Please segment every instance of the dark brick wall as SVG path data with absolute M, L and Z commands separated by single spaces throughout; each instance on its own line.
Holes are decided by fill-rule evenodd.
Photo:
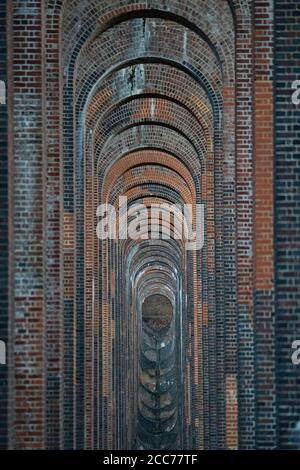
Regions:
M 254 6 L 253 2 L 249 2 L 249 15 L 237 17 L 236 69 L 236 201 L 236 259 L 237 281 L 238 363 L 238 391 L 239 445 L 240 449 L 250 449 L 255 447 L 255 395 L 254 372 L 254 322 L 253 299 L 253 283 L 254 279 L 253 266 L 254 220 L 253 175 L 254 168 L 253 147 L 254 138 L 253 133 L 253 69 L 254 65 L 253 42 L 254 35 L 253 24 Z
M 12 66 L 10 79 L 13 92 L 12 108 L 13 118 L 9 123 L 11 133 L 14 139 L 13 155 L 14 163 L 14 171 L 10 176 L 10 181 L 13 188 L 14 206 L 13 220 L 14 232 L 11 240 L 10 261 L 14 274 L 12 289 L 14 308 L 11 320 L 14 338 L 14 345 L 10 345 L 10 349 L 13 353 L 13 361 L 10 365 L 10 373 L 13 377 L 13 388 L 10 393 L 14 416 L 14 420 L 9 423 L 11 435 L 10 446 L 16 449 L 38 449 L 45 448 L 46 425 L 45 420 L 45 375 L 46 371 L 45 354 L 45 299 L 44 228 L 45 204 L 44 195 L 45 181 L 44 150 L 45 140 L 44 127 L 43 45 L 43 4 L 42 0 L 26 1 L 18 0 L 11 3 L 10 16 L 9 20 L 13 27 L 13 36 L 8 37 L 12 54 Z
M 254 255 L 254 263 L 255 281 L 254 285 L 255 363 L 255 389 L 256 399 L 255 422 L 256 439 L 255 448 L 260 449 L 272 449 L 276 447 L 276 406 L 275 373 L 275 324 L 274 313 L 275 309 L 274 288 L 274 164 L 274 149 L 273 64 L 273 31 L 274 25 L 272 0 L 261 1 L 257 0 L 255 4 L 255 24 L 256 32 L 254 42 L 255 62 L 254 105 L 254 131 L 255 135 L 254 148 L 254 175 L 255 213 L 254 228 L 255 232 Z
M 61 71 L 59 64 L 59 49 L 55 47 L 60 17 L 51 10 L 46 9 L 46 2 L 42 1 L 43 22 L 42 29 L 45 47 L 43 55 L 44 67 L 43 71 L 45 108 L 44 113 L 45 125 L 44 129 L 45 149 L 46 154 L 45 161 L 45 175 L 46 179 L 45 198 L 45 224 L 44 228 L 46 268 L 45 277 L 45 293 L 46 315 L 45 319 L 46 331 L 45 343 L 46 355 L 46 444 L 48 449 L 56 449 L 62 447 L 63 433 L 63 423 L 62 419 L 63 403 L 63 329 L 64 319 L 62 313 L 63 284 L 62 280 L 63 270 L 63 227 L 61 187 L 63 160 L 62 162 L 62 145 L 60 136 L 61 114 L 61 95 L 59 86 Z
M 275 94 L 276 156 L 275 160 L 276 168 L 275 193 L 276 201 L 276 343 L 278 435 L 278 447 L 285 449 L 299 447 L 299 443 L 293 443 L 293 436 L 296 424 L 300 422 L 300 366 L 293 365 L 291 360 L 292 350 L 292 342 L 300 339 L 300 106 L 292 103 L 292 82 L 300 78 L 300 3 L 295 0 L 276 0 L 275 5 Z
M 300 420 L 300 393 L 299 368 L 291 364 L 292 342 L 300 338 L 299 286 L 300 280 L 300 171 L 299 106 L 292 105 L 292 81 L 300 78 L 300 12 L 299 1 L 275 1 L 275 43 L 273 0 L 233 0 L 229 6 L 227 0 L 168 0 L 168 12 L 159 0 L 142 1 L 60 0 L 13 0 L 8 11 L 15 35 L 5 35 L 7 1 L 0 0 L 0 80 L 6 80 L 6 39 L 12 52 L 10 86 L 14 87 L 9 106 L 13 119 L 8 124 L 13 143 L 10 148 L 14 168 L 9 178 L 13 201 L 10 265 L 14 275 L 10 286 L 12 311 L 10 322 L 15 344 L 8 344 L 11 359 L 10 446 L 16 448 L 116 448 L 132 446 L 136 435 L 138 391 L 138 349 L 142 344 L 137 334 L 140 312 L 139 297 L 164 286 L 175 292 L 174 307 L 182 310 L 182 327 L 176 319 L 176 344 L 182 343 L 184 349 L 175 351 L 180 364 L 175 375 L 179 390 L 177 444 L 189 448 L 272 449 L 293 447 L 294 428 Z M 135 255 L 130 242 L 100 244 L 95 235 L 96 207 L 102 201 L 115 203 L 121 193 L 129 194 L 130 202 L 148 200 L 203 202 L 206 208 L 206 243 L 200 255 L 184 255 L 174 243 L 140 244 Z M 7 106 L 0 104 L 0 340 L 8 341 L 8 203 Z M 7 447 L 7 368 L 0 366 L 0 447 Z M 153 273 L 138 277 L 152 265 Z M 167 271 L 156 269 L 161 263 Z
M 0 104 L 0 340 L 7 344 L 8 340 L 8 159 L 7 116 L 7 104 Z M 8 384 L 7 365 L 0 365 L 0 449 L 7 447 L 7 404 Z M 7 53 L 6 30 L 6 0 L 1 0 L 0 5 L 0 80 L 5 82 L 7 88 Z

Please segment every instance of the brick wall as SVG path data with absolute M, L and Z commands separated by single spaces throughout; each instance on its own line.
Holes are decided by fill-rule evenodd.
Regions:
M 14 137 L 13 154 L 9 156 L 14 159 L 14 172 L 11 176 L 14 198 L 14 237 L 11 241 L 10 262 L 14 271 L 13 297 L 12 301 L 14 306 L 12 323 L 14 343 L 9 345 L 13 352 L 13 361 L 10 365 L 10 372 L 14 386 L 13 394 L 10 396 L 15 416 L 14 421 L 9 423 L 11 430 L 11 447 L 36 449 L 45 447 L 45 435 L 46 431 L 45 418 L 45 308 L 44 249 L 44 229 L 43 225 L 45 205 L 44 195 L 45 181 L 44 165 L 43 78 L 44 74 L 42 56 L 44 42 L 42 25 L 43 17 L 41 0 L 27 2 L 21 1 L 14 1 L 10 12 L 14 35 L 10 36 L 12 56 L 11 85 L 13 89 L 13 101 L 12 106 L 13 120 L 9 121 L 10 132 Z
M 253 173 L 254 169 L 253 152 L 253 36 L 254 33 L 252 21 L 253 9 L 253 2 L 249 2 L 249 15 L 237 17 L 236 72 L 236 208 L 236 242 L 237 296 L 238 376 L 238 407 L 239 431 L 238 436 L 240 449 L 250 449 L 255 447 L 255 401 L 254 368 L 254 323 L 253 300 L 253 239 L 254 235 L 253 218 L 254 205 L 253 190 Z
M 299 338 L 299 232 L 298 228 L 299 144 L 297 137 L 299 108 L 291 103 L 292 81 L 300 78 L 298 29 L 299 9 L 296 2 L 264 0 L 192 0 L 188 2 L 170 0 L 166 11 L 159 1 L 43 0 L 13 0 L 8 7 L 0 1 L 0 80 L 8 80 L 11 93 L 8 105 L 0 105 L 1 166 L 0 213 L 1 268 L 0 273 L 0 339 L 8 341 L 10 369 L 1 368 L 0 447 L 27 448 L 126 448 L 154 442 L 152 436 L 141 431 L 140 394 L 141 365 L 148 361 L 140 351 L 145 345 L 141 320 L 141 299 L 160 289 L 172 299 L 176 327 L 172 334 L 177 367 L 174 377 L 178 391 L 176 404 L 170 391 L 178 417 L 173 447 L 208 449 L 292 448 L 293 433 L 300 416 L 299 371 L 291 362 L 291 343 Z M 129 203 L 161 201 L 204 203 L 206 241 L 202 253 L 186 253 L 180 242 L 174 241 L 100 243 L 96 236 L 96 208 L 101 201 L 115 204 L 120 194 L 128 194 Z M 7 406 L 7 379 L 12 392 Z M 11 198 L 8 198 L 8 161 Z M 7 46 L 12 60 L 7 62 Z M 7 214 L 9 200 L 10 226 Z
M 280 448 L 287 449 L 299 447 L 299 443 L 293 442 L 293 434 L 300 417 L 300 372 L 299 367 L 292 364 L 291 358 L 293 341 L 300 338 L 300 272 L 299 268 L 300 254 L 299 250 L 300 232 L 299 207 L 299 153 L 300 149 L 299 138 L 299 128 L 300 108 L 292 103 L 292 81 L 299 79 L 300 71 L 299 63 L 300 41 L 299 37 L 300 25 L 300 7 L 299 2 L 293 2 L 276 0 L 275 5 L 275 131 L 275 168 L 276 229 L 276 358 L 278 433 L 278 444 Z
M 274 124 L 273 89 L 273 1 L 255 2 L 255 24 L 256 30 L 254 42 L 255 62 L 255 84 L 254 88 L 255 110 L 255 141 L 254 150 L 255 160 L 254 164 L 255 198 L 255 250 L 254 254 L 255 264 L 254 306 L 255 316 L 255 355 L 256 419 L 256 449 L 276 448 L 277 443 L 276 424 L 275 367 L 275 310 L 274 287 L 274 135 L 273 128 Z
M 7 155 L 8 149 L 7 122 L 7 52 L 6 29 L 6 1 L 2 0 L 0 3 L 0 80 L 4 89 L 4 95 L 5 101 L 0 103 L 0 201 L 0 251 L 1 255 L 0 268 L 0 338 L 7 346 L 8 340 L 8 242 L 9 238 L 8 231 L 8 159 Z M 0 365 L 0 449 L 7 447 L 7 406 L 8 382 L 7 365 Z

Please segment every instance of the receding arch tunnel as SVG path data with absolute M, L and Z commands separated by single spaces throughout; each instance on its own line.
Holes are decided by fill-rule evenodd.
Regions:
M 172 304 L 168 298 L 162 295 L 158 294 L 154 294 L 148 296 L 144 301 L 142 307 L 142 319 L 145 325 L 154 331 L 159 331 L 167 329 L 170 325 L 172 321 L 174 313 Z
M 141 449 L 158 449 L 179 448 L 178 423 L 178 388 L 177 379 L 180 375 L 176 369 L 177 364 L 176 355 L 177 344 L 175 323 L 176 323 L 174 307 L 171 301 L 165 296 L 158 293 L 148 295 L 144 300 L 142 305 L 140 335 L 139 394 L 139 403 L 137 433 L 137 447 Z M 149 284 L 147 289 L 159 291 L 159 286 Z
M 300 17 L 289 13 L 293 2 L 246 0 L 13 0 L 0 3 L 0 123 L 1 176 L 0 248 L 4 266 L 0 271 L 0 341 L 5 341 L 9 366 L 1 369 L 0 446 L 13 448 L 82 449 L 238 449 L 289 448 L 300 417 L 299 381 L 289 361 L 289 347 L 300 324 L 296 310 L 297 258 L 296 243 L 285 238 L 297 236 L 295 229 L 274 220 L 298 221 L 291 188 L 299 189 L 297 161 L 293 177 L 288 174 L 292 158 L 291 144 L 285 150 L 279 132 L 286 126 L 289 143 L 293 109 L 281 110 L 290 85 L 282 78 L 281 45 L 287 23 Z M 292 43 L 287 35 L 289 77 L 292 73 Z M 290 265 L 294 288 L 288 291 L 285 275 Z M 201 231 L 197 217 L 200 206 L 203 214 Z M 275 177 L 279 181 L 280 195 L 274 192 Z M 200 231 L 204 238 L 200 246 L 196 244 Z

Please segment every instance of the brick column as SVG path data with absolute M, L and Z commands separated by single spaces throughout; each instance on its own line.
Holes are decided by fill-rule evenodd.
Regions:
M 63 271 L 62 266 L 63 237 L 62 182 L 62 167 L 63 163 L 61 139 L 61 105 L 59 47 L 58 43 L 60 20 L 59 12 L 48 9 L 45 21 L 45 46 L 46 60 L 45 67 L 46 79 L 45 88 L 47 104 L 46 113 L 46 124 L 45 131 L 47 140 L 46 177 L 46 227 L 45 231 L 46 249 L 46 278 L 45 282 L 46 296 L 46 354 L 47 358 L 46 373 L 46 444 L 48 449 L 57 449 L 62 447 L 63 424 L 62 415 L 62 393 L 63 379 L 62 375 L 63 353 L 63 323 L 62 294 L 63 287 L 62 278 Z
M 239 448 L 244 449 L 252 449 L 255 445 L 255 400 L 254 377 L 254 334 L 253 311 L 253 129 L 253 60 L 252 11 L 246 16 L 237 15 L 236 62 L 236 185 L 237 209 L 237 247 L 238 321 L 238 357 L 239 369 L 238 373 L 239 405 Z
M 43 25 L 43 0 L 17 1 L 12 2 L 10 14 L 14 30 L 11 46 L 13 55 L 12 59 L 13 111 L 14 122 L 10 121 L 10 126 L 15 126 L 9 131 L 14 133 L 13 157 L 14 161 L 13 189 L 14 195 L 14 238 L 10 262 L 14 264 L 14 335 L 14 351 L 12 369 L 15 385 L 13 401 L 15 420 L 8 425 L 13 428 L 10 446 L 19 449 L 41 449 L 45 447 L 45 350 L 45 319 L 44 236 L 44 205 L 45 171 L 44 164 L 43 67 L 42 57 L 44 48 Z
M 299 1 L 277 0 L 275 4 L 275 118 L 276 146 L 275 169 L 276 227 L 276 330 L 277 375 L 276 379 L 278 420 L 278 444 L 281 449 L 299 448 L 299 443 L 294 440 L 295 427 L 300 420 L 300 368 L 292 363 L 292 343 L 296 340 L 300 340 L 300 220 L 299 204 L 300 182 L 300 143 L 299 134 L 300 112 L 300 104 L 292 104 L 292 82 L 300 79 L 299 57 L 300 53 L 300 5 Z
M 255 1 L 255 82 L 255 185 L 255 316 L 255 334 L 256 372 L 255 376 L 256 388 L 256 449 L 269 449 L 276 448 L 276 415 L 275 392 L 275 346 L 274 263 L 274 246 L 273 242 L 274 224 L 274 199 L 273 192 L 274 185 L 273 110 L 273 7 L 273 1 L 269 0 L 263 1 Z
M 223 207 L 223 242 L 222 247 L 223 269 L 222 273 L 224 286 L 224 312 L 225 317 L 224 334 L 224 369 L 223 390 L 225 387 L 226 411 L 226 442 L 222 445 L 228 449 L 236 449 L 238 446 L 238 417 L 237 394 L 237 375 L 238 371 L 237 356 L 237 277 L 236 254 L 236 166 L 235 143 L 235 86 L 229 85 L 224 88 L 224 149 L 222 173 L 223 197 L 222 201 Z

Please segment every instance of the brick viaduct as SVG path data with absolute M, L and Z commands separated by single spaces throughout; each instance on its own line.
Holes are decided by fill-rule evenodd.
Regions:
M 27 449 L 121 449 L 143 448 L 208 449 L 288 449 L 297 446 L 293 439 L 300 417 L 300 369 L 291 363 L 292 342 L 300 338 L 300 191 L 300 107 L 292 104 L 292 82 L 300 77 L 300 2 L 293 0 L 58 0 L 0 0 L 0 80 L 6 85 L 6 99 L 0 106 L 0 339 L 7 344 L 7 366 L 0 366 L 0 448 Z M 100 202 L 115 205 L 120 195 L 127 196 L 129 207 L 137 203 L 205 204 L 205 245 L 201 251 L 186 251 L 181 240 L 98 241 L 96 209 Z

